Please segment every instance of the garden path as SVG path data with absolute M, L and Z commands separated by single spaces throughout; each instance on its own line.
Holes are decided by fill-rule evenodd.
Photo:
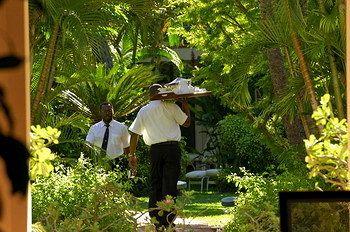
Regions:
M 190 219 L 177 218 L 175 221 L 176 227 L 175 232 L 219 232 L 223 231 L 219 228 L 214 228 L 209 226 L 204 222 L 198 220 Z M 137 221 L 140 226 L 138 232 L 151 232 L 150 225 L 150 220 L 148 214 L 144 214 L 140 213 L 141 214 L 136 215 Z

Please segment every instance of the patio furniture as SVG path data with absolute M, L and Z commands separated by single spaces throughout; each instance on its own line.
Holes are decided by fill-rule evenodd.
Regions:
M 200 183 L 201 187 L 201 192 L 203 191 L 204 181 L 206 181 L 206 190 L 207 192 L 209 188 L 209 184 L 215 184 L 215 181 L 210 181 L 210 178 L 214 178 L 219 174 L 220 170 L 221 169 L 210 169 L 206 170 L 200 170 L 192 171 L 188 173 L 185 175 L 188 180 L 189 178 L 188 185 L 189 190 L 190 188 L 191 182 L 194 183 Z
M 207 176 L 206 184 L 207 184 L 206 188 L 208 192 L 209 184 L 216 184 L 216 182 L 212 180 L 211 182 L 210 179 L 211 178 L 216 178 L 221 170 L 222 169 L 210 169 L 206 170 L 206 178 Z
M 203 191 L 204 179 L 206 179 L 207 178 L 206 173 L 206 171 L 202 170 L 195 170 L 197 171 L 192 171 L 188 173 L 185 175 L 188 180 L 188 188 L 190 189 L 191 182 L 194 183 L 199 181 L 201 185 L 201 192 Z

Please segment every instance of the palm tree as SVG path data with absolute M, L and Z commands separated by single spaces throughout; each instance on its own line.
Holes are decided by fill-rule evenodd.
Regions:
M 35 122 L 36 113 L 41 110 L 46 94 L 51 88 L 54 83 L 54 77 L 58 70 L 68 69 L 75 70 L 85 66 L 94 66 L 97 61 L 109 60 L 104 55 L 111 55 L 107 40 L 112 41 L 116 36 L 112 27 L 118 28 L 128 24 L 125 13 L 122 9 L 132 10 L 140 14 L 154 7 L 154 1 L 150 0 L 127 0 L 116 3 L 110 0 L 66 0 L 62 1 L 46 0 L 30 0 L 31 39 L 34 56 L 40 54 L 45 58 L 42 59 L 42 67 L 39 75 L 32 79 L 34 87 L 32 93 L 32 121 Z
M 151 66 L 136 66 L 130 69 L 126 69 L 121 65 L 117 64 L 110 69 L 98 64 L 97 68 L 89 68 L 87 67 L 68 77 L 61 77 L 59 81 L 60 84 L 54 87 L 45 97 L 45 104 L 46 110 L 38 112 L 36 117 L 38 124 L 43 125 L 50 126 L 58 129 L 62 132 L 60 138 L 60 144 L 55 147 L 56 150 L 67 149 L 67 145 L 71 148 L 80 150 L 85 149 L 84 137 L 87 133 L 90 123 L 101 120 L 99 113 L 99 107 L 102 102 L 108 101 L 113 104 L 115 111 L 114 117 L 119 120 L 123 117 L 129 114 L 144 104 L 149 100 L 145 89 L 152 83 L 156 82 L 157 78 Z M 75 156 L 79 153 L 69 154 L 66 150 L 64 156 Z M 90 148 L 86 150 L 90 152 Z
M 95 122 L 101 120 L 99 113 L 99 105 L 103 102 L 107 101 L 111 102 L 114 107 L 115 114 L 115 118 L 119 118 L 130 114 L 148 101 L 148 96 L 145 90 L 150 84 L 155 83 L 158 77 L 154 73 L 151 66 L 136 66 L 130 69 L 125 69 L 117 64 L 110 70 L 106 69 L 103 65 L 100 65 L 94 70 L 89 69 L 80 71 L 69 79 L 80 79 L 85 76 L 86 80 L 63 92 L 62 96 L 65 100 L 67 109 L 80 113 L 89 118 Z
M 267 59 L 268 57 L 269 68 L 271 75 L 272 83 L 273 85 L 275 98 L 278 99 L 282 98 L 288 86 L 288 79 L 287 72 L 285 69 L 285 63 L 280 48 L 276 47 L 277 48 L 268 48 L 266 51 Z M 291 144 L 300 144 L 303 142 L 302 137 L 302 133 L 300 130 L 301 127 L 300 122 L 297 117 L 293 117 L 292 121 L 287 118 L 287 114 L 282 117 L 283 124 L 285 128 L 287 136 Z M 267 22 L 273 15 L 273 8 L 275 1 L 271 0 L 259 0 L 262 22 Z
M 30 2 L 31 8 L 31 17 L 32 21 L 38 21 L 34 19 L 40 16 L 45 20 L 45 24 L 49 38 L 45 47 L 45 54 L 41 72 L 38 80 L 36 93 L 32 98 L 32 116 L 34 117 L 39 108 L 40 102 L 42 102 L 47 91 L 51 88 L 53 75 L 55 71 L 55 62 L 59 50 L 64 48 L 62 40 L 66 35 L 77 40 L 79 45 L 78 49 L 89 54 L 87 51 L 95 50 L 98 39 L 94 33 L 92 33 L 93 28 L 107 26 L 112 20 L 112 15 L 102 8 L 106 6 L 107 1 L 101 0 L 96 1 L 70 0 L 61 1 L 45 0 L 35 0 Z M 33 32 L 31 41 L 35 41 L 39 29 L 41 25 L 33 24 L 31 30 Z
M 334 4 L 332 7 L 336 9 L 330 12 L 332 13 L 327 13 L 325 3 L 323 0 L 318 0 L 319 10 L 323 16 L 320 20 L 320 27 L 325 35 L 327 44 L 326 47 L 326 53 L 328 57 L 331 74 L 334 93 L 336 106 L 337 111 L 340 118 L 344 118 L 345 116 L 343 107 L 343 103 L 339 80 L 339 74 L 337 66 L 336 61 L 335 55 L 331 46 L 329 39 L 334 39 L 333 33 L 337 33 L 337 31 L 341 32 L 337 26 L 336 22 L 333 20 L 326 20 L 329 18 L 333 19 L 337 17 L 338 14 L 337 5 L 340 5 L 338 0 L 338 4 Z
M 307 93 L 309 97 L 312 108 L 314 111 L 318 108 L 318 103 L 316 93 L 312 79 L 310 73 L 309 66 L 304 53 L 302 49 L 302 43 L 297 32 L 297 27 L 301 20 L 302 14 L 300 10 L 300 6 L 299 3 L 295 4 L 295 1 L 293 4 L 297 7 L 292 7 L 290 0 L 283 0 L 282 7 L 283 15 L 287 17 L 285 17 L 287 24 L 290 29 L 290 35 L 295 53 L 297 56 L 299 61 L 300 71 L 304 80 L 305 85 Z

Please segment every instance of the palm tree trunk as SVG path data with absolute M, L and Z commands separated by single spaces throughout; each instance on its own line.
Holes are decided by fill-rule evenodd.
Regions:
M 132 64 L 135 65 L 136 63 L 136 57 L 137 49 L 138 39 L 140 27 L 139 22 L 136 22 L 135 29 L 135 35 L 134 35 L 135 37 L 133 41 L 132 57 Z
M 274 95 L 276 100 L 282 98 L 284 93 L 287 88 L 287 84 L 288 82 L 282 54 L 279 48 L 271 48 L 266 50 L 266 56 L 267 54 L 269 68 L 274 91 Z M 287 137 L 291 144 L 300 144 L 304 141 L 302 139 L 301 124 L 297 117 L 292 120 L 293 121 L 288 120 L 287 116 L 283 116 L 282 120 L 286 133 Z M 261 19 L 264 23 L 272 16 L 273 10 L 273 0 L 260 0 L 259 3 L 260 5 Z
M 318 104 L 318 103 L 314 87 L 310 75 L 305 57 L 303 52 L 301 48 L 301 44 L 300 40 L 297 35 L 296 32 L 292 32 L 291 36 L 294 49 L 298 58 L 299 62 L 300 70 L 306 86 L 306 90 L 310 100 L 313 111 L 317 110 Z
M 339 0 L 339 7 L 338 5 L 339 13 L 339 19 L 340 29 L 341 41 L 342 49 L 344 52 L 345 54 L 346 42 L 346 7 L 345 0 L 341 0 L 340 2 Z
M 340 87 L 339 82 L 339 78 L 338 71 L 336 65 L 334 56 L 331 51 L 330 46 L 327 46 L 327 51 L 329 59 L 331 71 L 332 81 L 334 93 L 336 104 L 337 109 L 338 113 L 338 117 L 342 119 L 345 118 L 344 110 L 343 108 L 343 104 Z
M 300 97 L 297 97 L 297 104 L 299 111 L 299 116 L 301 120 L 305 134 L 306 138 L 309 138 L 311 134 L 310 131 L 308 124 L 307 118 L 305 117 L 304 112 L 304 107 L 302 106 Z
M 296 100 L 298 111 L 298 116 L 299 116 L 302 123 L 306 138 L 309 138 L 311 134 L 310 132 L 310 128 L 308 122 L 308 121 L 312 121 L 306 118 L 305 112 L 302 101 L 302 97 L 301 97 L 300 93 L 296 95 Z M 290 57 L 290 52 L 289 54 L 288 48 L 285 48 L 285 56 L 287 60 L 288 65 L 290 74 L 292 78 L 296 78 L 292 61 Z
M 296 32 L 295 31 L 293 24 L 293 20 L 291 15 L 292 9 L 291 9 L 289 0 L 285 0 L 284 2 L 288 5 L 287 7 L 289 8 L 288 13 L 289 13 L 287 21 L 289 22 L 289 26 L 291 27 L 291 38 L 293 46 L 294 49 L 299 61 L 299 65 L 302 76 L 303 77 L 306 88 L 306 92 L 308 96 L 311 103 L 311 106 L 314 112 L 318 108 L 318 103 L 314 87 L 310 75 L 305 57 L 301 47 L 301 42 Z M 322 130 L 322 126 L 318 126 L 318 130 L 321 132 Z M 304 2 L 303 8 L 306 9 L 307 5 L 304 5 L 308 2 Z
M 287 88 L 287 82 L 288 82 L 285 68 L 282 54 L 279 48 L 272 49 L 267 49 L 267 53 L 269 68 L 271 75 L 272 84 L 273 86 L 275 99 L 278 99 L 282 98 Z M 301 144 L 303 141 L 303 136 L 300 130 L 301 126 L 301 122 L 296 118 L 289 120 L 287 116 L 283 116 L 282 120 L 286 133 L 287 137 L 291 144 Z
M 332 82 L 334 93 L 336 103 L 336 107 L 338 112 L 338 117 L 343 118 L 345 117 L 343 107 L 341 93 L 339 83 L 339 77 L 338 72 L 335 61 L 335 58 L 332 52 L 330 45 L 326 45 L 326 52 L 327 52 L 330 65 L 331 72 Z M 326 11 L 325 7 L 324 0 L 318 0 L 319 8 L 320 8 L 320 12 L 325 15 Z
M 59 22 L 56 22 L 53 28 L 53 30 L 50 38 L 49 43 L 45 57 L 45 60 L 43 66 L 38 84 L 38 88 L 35 95 L 32 103 L 31 118 L 32 122 L 36 121 L 35 120 L 35 113 L 38 109 L 40 104 L 44 98 L 45 95 L 48 89 L 47 90 L 48 84 L 49 79 L 50 81 L 50 75 L 52 75 L 52 69 L 53 69 L 58 40 L 60 33 L 61 28 Z

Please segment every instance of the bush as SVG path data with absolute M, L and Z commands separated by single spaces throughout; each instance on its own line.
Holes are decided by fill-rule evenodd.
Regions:
M 137 176 L 133 179 L 131 181 L 132 184 L 131 191 L 134 195 L 138 197 L 143 196 L 148 196 L 150 191 L 150 164 L 149 151 L 149 147 L 144 143 L 142 139 L 140 139 L 137 147 L 136 154 L 138 158 Z
M 286 172 L 280 175 L 273 177 L 253 174 L 248 172 L 242 167 L 242 175 L 233 174 L 227 178 L 234 183 L 238 189 L 238 194 L 235 206 L 232 211 L 234 220 L 232 221 L 226 226 L 225 231 L 230 232 L 262 231 L 270 232 L 279 231 L 279 218 L 278 205 L 279 199 L 277 194 L 281 191 L 285 191 L 310 190 L 314 189 L 314 182 L 310 182 L 307 178 L 307 174 L 306 169 L 304 172 L 299 170 L 294 173 Z
M 330 95 L 326 94 L 321 99 L 321 104 L 311 116 L 316 120 L 316 125 L 321 126 L 322 130 L 321 135 L 317 139 L 315 135 L 311 135 L 308 140 L 304 140 L 308 155 L 305 159 L 307 166 L 310 170 L 310 177 L 322 177 L 325 181 L 334 185 L 343 190 L 350 190 L 349 181 L 350 183 L 350 174 L 348 170 L 348 151 L 347 153 L 348 141 L 347 124 L 345 119 L 340 120 L 335 117 L 331 109 L 330 99 Z
M 220 151 L 219 157 L 217 158 L 220 165 L 224 167 L 231 167 L 238 171 L 238 167 L 244 167 L 254 173 L 260 173 L 266 171 L 269 166 L 276 163 L 275 158 L 266 145 L 262 143 L 258 132 L 242 117 L 234 115 L 230 115 L 221 120 L 218 125 L 218 130 L 219 138 L 218 140 Z
M 231 182 L 233 181 L 228 181 L 228 176 L 234 174 L 232 173 L 236 172 L 236 169 L 230 168 L 223 168 L 219 173 L 217 177 L 216 184 L 217 191 L 223 193 L 231 193 L 236 191 L 237 189 L 237 188 L 234 183 Z
M 59 171 L 52 173 L 50 177 L 39 177 L 32 186 L 32 214 L 34 223 L 40 222 L 47 231 L 73 231 L 135 231 L 136 223 L 131 212 L 127 209 L 135 208 L 133 202 L 133 197 L 124 190 L 128 187 L 120 181 L 120 173 L 116 172 L 105 172 L 102 168 L 94 167 L 88 162 L 81 157 L 74 168 L 63 168 Z
M 53 144 L 57 144 L 61 132 L 56 129 L 51 127 L 43 128 L 39 125 L 35 126 L 31 126 L 31 130 L 30 149 L 31 156 L 30 161 L 30 177 L 32 181 L 39 176 L 49 176 L 52 171 L 53 171 L 54 167 L 51 162 L 55 159 L 55 156 L 48 147 Z

